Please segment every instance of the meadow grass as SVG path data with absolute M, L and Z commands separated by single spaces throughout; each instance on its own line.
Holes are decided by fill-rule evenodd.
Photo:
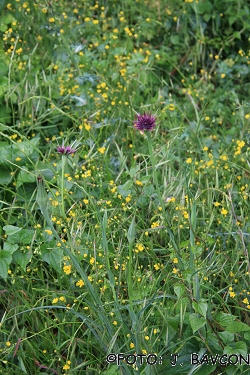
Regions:
M 0 2 L 0 206 L 0 374 L 42 374 L 165 375 L 248 374 L 250 361 L 249 214 L 249 134 L 250 112 L 249 96 L 250 50 L 250 5 L 241 0 L 174 0 L 150 0 L 20 1 Z M 145 130 L 145 121 L 135 126 L 140 116 L 154 121 L 152 128 Z

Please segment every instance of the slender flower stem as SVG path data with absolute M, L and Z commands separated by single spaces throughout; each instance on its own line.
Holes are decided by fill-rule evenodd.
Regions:
M 165 205 L 163 201 L 162 194 L 161 194 L 158 182 L 157 174 L 156 169 L 154 156 L 153 152 L 152 141 L 151 136 L 149 132 L 146 133 L 147 138 L 149 151 L 151 162 L 153 174 L 153 181 L 156 187 L 156 189 L 159 201 L 162 208 L 162 213 L 166 222 L 167 226 L 167 231 L 170 237 L 172 244 L 179 255 L 179 249 L 175 241 L 174 236 L 170 228 L 170 223 L 165 210 Z
M 66 219 L 65 209 L 64 202 L 64 187 L 65 175 L 64 177 L 65 171 L 65 166 L 67 162 L 67 157 L 66 155 L 62 155 L 62 162 L 61 179 L 61 213 L 63 218 Z

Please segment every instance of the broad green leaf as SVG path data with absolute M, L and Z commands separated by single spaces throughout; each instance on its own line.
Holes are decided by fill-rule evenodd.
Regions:
M 8 251 L 2 250 L 0 252 L 0 277 L 3 277 L 1 278 L 6 279 L 8 274 L 8 269 L 10 264 L 12 260 L 12 256 Z
M 12 260 L 12 256 L 9 252 L 5 250 L 1 250 L 0 253 L 0 259 L 6 262 L 6 264 L 10 265 L 8 264 L 10 264 Z
M 208 305 L 205 300 L 201 299 L 197 304 L 197 302 L 193 302 L 192 305 L 195 311 L 201 315 L 205 318 L 206 318 L 207 308 L 208 310 Z
M 227 332 L 229 331 L 226 331 L 222 332 L 218 332 L 218 335 L 219 337 L 223 342 L 225 344 L 232 342 L 234 339 L 234 334 L 232 333 Z
M 213 6 L 211 2 L 207 0 L 204 0 L 204 1 L 196 3 L 195 5 L 197 9 L 197 12 L 200 14 L 208 13 L 209 14 L 213 10 Z
M 3 250 L 5 250 L 11 254 L 12 254 L 17 250 L 19 246 L 17 244 L 13 244 L 8 242 L 5 242 L 3 246 Z
M 59 248 L 51 249 L 46 249 L 46 248 L 42 250 L 42 254 L 41 256 L 43 261 L 47 262 L 50 265 L 58 272 L 61 273 L 62 269 L 63 251 L 63 250 Z
M 174 291 L 178 298 L 178 299 L 184 294 L 185 290 L 185 286 L 182 284 L 177 284 L 175 285 L 174 286 Z
M 248 348 L 245 342 L 241 341 L 237 342 L 233 342 L 231 345 L 227 345 L 224 349 L 224 354 L 230 355 L 235 354 L 239 355 L 240 354 L 244 356 L 245 355 L 247 355 L 248 349 Z
M 23 229 L 15 226 L 9 225 L 7 225 L 2 228 L 5 230 L 6 234 L 7 235 L 9 236 L 14 234 L 17 233 Z
M 30 244 L 33 238 L 35 231 L 36 230 L 21 229 L 20 231 L 15 233 L 16 234 L 10 235 L 8 237 L 8 241 L 12 243 L 29 244 Z
M 136 174 L 140 169 L 140 168 L 137 164 L 136 166 L 130 169 L 129 173 L 131 178 L 134 178 Z
M 226 327 L 233 322 L 236 318 L 236 316 L 229 314 L 221 312 L 217 314 L 215 314 L 214 318 L 216 322 L 218 322 L 221 326 Z
M 4 185 L 6 186 L 10 181 L 12 177 L 10 173 L 11 171 L 8 169 L 3 167 L 1 168 L 0 177 L 0 185 Z
M 8 274 L 8 266 L 4 260 L 0 259 L 0 277 L 3 277 L 1 278 L 6 279 Z
M 132 189 L 133 182 L 132 180 L 128 180 L 125 184 L 121 185 L 118 186 L 117 189 L 120 194 L 124 197 L 126 197 L 130 192 L 131 187 Z
M 17 188 L 19 187 L 24 183 L 32 183 L 36 182 L 36 176 L 34 174 L 30 173 L 26 167 L 23 167 L 20 171 L 17 178 Z
M 26 272 L 26 267 L 28 263 L 29 263 L 32 256 L 32 252 L 30 251 L 25 252 L 17 251 L 13 254 L 13 258 L 16 263 L 21 267 L 24 272 Z
M 242 322 L 235 321 L 231 323 L 226 328 L 229 333 L 236 333 L 250 331 L 250 326 Z
M 189 317 L 190 324 L 193 331 L 193 333 L 194 333 L 201 328 L 206 324 L 206 319 L 204 317 L 200 317 L 199 314 L 198 314 L 192 313 L 194 314 L 190 314 Z

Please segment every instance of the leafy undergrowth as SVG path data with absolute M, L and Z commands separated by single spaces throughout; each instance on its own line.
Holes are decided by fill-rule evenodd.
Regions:
M 0 374 L 127 374 L 195 374 L 247 374 L 249 370 L 250 325 L 249 252 L 249 134 L 250 113 L 248 76 L 250 72 L 249 21 L 250 5 L 239 0 L 170 1 L 120 0 L 56 1 L 1 1 L 0 6 L 0 232 Z

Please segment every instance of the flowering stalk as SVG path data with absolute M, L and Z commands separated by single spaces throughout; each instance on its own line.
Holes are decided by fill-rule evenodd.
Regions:
M 151 162 L 153 174 L 153 179 L 156 189 L 159 201 L 162 208 L 162 212 L 167 225 L 166 229 L 170 237 L 172 243 L 174 247 L 178 254 L 179 254 L 179 249 L 176 243 L 172 232 L 170 228 L 170 223 L 167 216 L 165 209 L 165 207 L 160 190 L 158 182 L 156 170 L 155 165 L 155 161 L 153 152 L 152 141 L 151 137 L 149 133 L 155 128 L 156 124 L 156 118 L 150 114 L 148 114 L 144 113 L 143 115 L 137 114 L 137 119 L 134 123 L 134 127 L 135 129 L 146 133 L 148 144 L 149 151 Z
M 67 156 L 72 154 L 76 152 L 78 150 L 74 148 L 75 145 L 76 147 L 78 143 L 79 142 L 75 141 L 70 145 L 72 146 L 65 146 L 64 143 L 60 146 L 57 147 L 57 152 L 62 155 L 62 161 L 61 180 L 61 210 L 62 216 L 65 220 L 66 218 L 64 202 L 64 187 L 65 175 L 64 177 L 65 171 L 65 167 L 67 163 Z
M 61 210 L 62 216 L 65 220 L 66 218 L 64 202 L 64 185 L 65 175 L 64 177 L 65 171 L 65 166 L 67 162 L 67 156 L 63 154 L 62 157 L 62 162 L 61 179 Z
M 162 208 L 162 212 L 166 221 L 169 227 L 170 225 L 170 224 L 167 217 L 165 212 L 164 205 L 158 182 L 157 174 L 155 164 L 154 153 L 153 155 L 152 140 L 150 135 L 148 132 L 146 133 L 147 137 L 148 145 L 151 162 L 153 174 L 153 180 L 156 187 L 156 189 L 159 201 Z

